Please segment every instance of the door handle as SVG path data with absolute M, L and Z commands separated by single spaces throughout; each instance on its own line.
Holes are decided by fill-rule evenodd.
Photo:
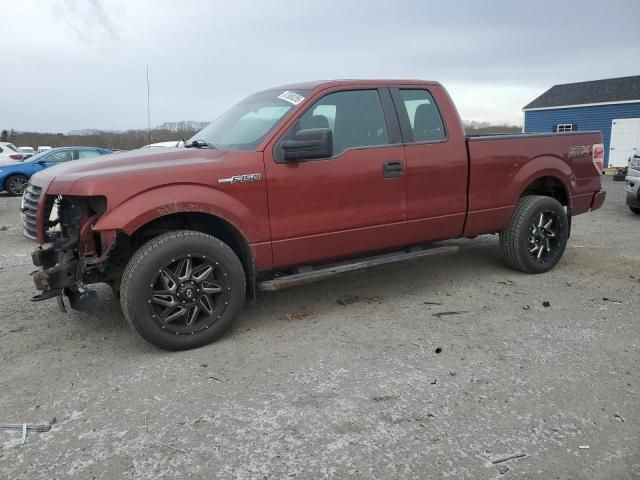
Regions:
M 394 178 L 401 177 L 404 172 L 404 167 L 401 161 L 397 161 L 383 162 L 383 174 L 384 178 Z

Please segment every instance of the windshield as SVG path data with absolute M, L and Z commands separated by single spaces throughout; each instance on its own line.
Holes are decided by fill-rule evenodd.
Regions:
M 232 107 L 202 130 L 189 139 L 187 143 L 201 140 L 207 142 L 215 148 L 234 150 L 254 150 L 259 144 L 284 116 L 295 106 L 302 102 L 309 93 L 309 90 L 294 90 L 290 91 L 273 90 L 253 94 Z

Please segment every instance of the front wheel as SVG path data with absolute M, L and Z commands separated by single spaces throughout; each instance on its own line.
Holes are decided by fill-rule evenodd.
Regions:
M 200 232 L 188 231 L 176 231 L 155 237 L 139 249 L 130 260 L 122 276 L 120 298 L 124 314 L 128 322 L 142 337 L 155 346 L 169 350 L 183 350 L 208 344 L 223 335 L 239 314 L 244 303 L 246 281 L 242 264 L 231 248 L 217 238 Z
M 630 209 L 633 213 L 638 214 L 640 215 L 640 208 L 631 206 L 629 206 Z
M 25 175 L 15 174 L 8 177 L 5 183 L 5 190 L 10 194 L 16 196 L 22 195 L 28 184 L 28 179 Z
M 533 195 L 522 197 L 518 202 L 507 227 L 500 235 L 500 244 L 505 261 L 509 267 L 528 273 L 536 274 L 548 271 L 554 267 L 563 255 L 569 235 L 569 225 L 566 212 L 562 205 L 555 199 L 550 197 Z

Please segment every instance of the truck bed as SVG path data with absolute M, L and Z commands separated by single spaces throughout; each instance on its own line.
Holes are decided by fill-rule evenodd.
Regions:
M 594 192 L 601 190 L 601 175 L 593 163 L 591 152 L 592 145 L 602 143 L 601 133 L 592 131 L 565 133 L 521 134 L 466 136 L 469 164 L 468 213 L 464 234 L 468 237 L 492 231 L 500 231 L 508 222 L 518 198 L 523 194 L 523 188 L 544 177 L 554 178 L 556 182 L 560 181 L 567 194 L 572 216 L 589 211 Z

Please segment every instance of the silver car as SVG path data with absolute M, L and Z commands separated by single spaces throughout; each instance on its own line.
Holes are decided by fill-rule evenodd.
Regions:
M 626 202 L 630 209 L 635 213 L 640 215 L 640 153 L 636 152 L 630 159 L 627 175 L 625 179 L 625 190 L 627 195 Z

